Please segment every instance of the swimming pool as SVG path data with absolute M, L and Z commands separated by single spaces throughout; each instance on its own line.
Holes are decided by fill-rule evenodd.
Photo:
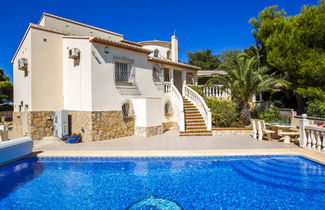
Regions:
M 30 158 L 22 160 L 0 167 L 0 209 L 129 209 L 235 209 L 244 208 L 248 209 L 265 208 L 273 209 L 277 208 L 284 209 L 319 209 L 324 208 L 325 194 L 325 166 L 298 156 L 247 156 L 243 157 L 210 157 L 176 158 Z

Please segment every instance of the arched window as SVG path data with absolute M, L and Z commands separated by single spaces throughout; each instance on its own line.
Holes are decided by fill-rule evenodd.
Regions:
M 153 56 L 156 57 L 160 56 L 159 55 L 159 51 L 160 50 L 156 49 L 155 48 Z
M 132 103 L 128 102 L 125 102 L 122 106 L 122 111 L 124 120 L 125 119 L 134 118 L 134 112 L 133 108 Z
M 172 106 L 169 100 L 165 105 L 164 108 L 164 112 L 166 116 L 168 116 L 172 115 Z
M 167 52 L 167 59 L 171 59 L 171 51 L 169 49 Z
M 160 79 L 162 75 L 162 71 L 160 66 L 156 64 L 153 66 L 152 74 L 153 78 L 153 80 L 156 82 L 158 82 L 162 80 Z

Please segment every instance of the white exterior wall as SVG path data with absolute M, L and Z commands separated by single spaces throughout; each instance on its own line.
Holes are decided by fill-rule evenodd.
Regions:
M 64 32 L 71 34 L 85 36 L 97 37 L 105 39 L 107 39 L 115 41 L 119 41 L 123 39 L 123 36 L 120 36 L 112 32 L 113 33 L 106 32 L 99 30 L 93 29 L 85 26 L 70 22 L 62 20 L 60 20 L 56 18 L 44 15 L 42 19 L 39 24 L 42 26 L 44 26 Z
M 133 99 L 132 101 L 133 105 L 136 115 L 135 122 L 135 126 L 141 127 L 145 127 L 158 126 L 162 124 L 163 118 L 163 110 L 159 109 L 160 106 L 161 108 L 161 98 L 145 98 L 143 99 Z
M 63 108 L 63 99 L 62 66 L 62 35 L 58 34 L 35 29 L 31 29 L 32 65 L 32 71 L 30 76 L 32 81 L 31 88 L 32 105 L 30 111 L 45 111 L 61 109 Z
M 63 38 L 63 51 L 62 55 L 63 63 L 63 82 L 64 104 L 64 109 L 69 110 L 92 111 L 92 78 L 91 71 L 92 73 L 91 64 L 91 45 L 87 39 L 69 39 Z M 69 58 L 68 54 L 70 48 L 78 48 L 80 51 L 80 62 L 77 66 L 74 59 Z
M 93 110 L 96 111 L 117 110 L 121 110 L 122 104 L 126 101 L 134 98 L 161 97 L 163 94 L 163 90 L 158 90 L 153 82 L 152 71 L 153 64 L 147 61 L 147 55 L 145 54 L 109 46 L 109 53 L 105 53 L 104 50 L 105 45 L 94 43 L 92 46 L 91 65 L 92 73 L 92 90 Z M 135 73 L 136 84 L 140 92 L 140 95 L 121 95 L 115 84 L 115 70 L 114 57 L 119 58 L 123 58 L 129 60 L 133 60 L 132 68 Z
M 170 50 L 171 52 L 171 48 L 165 45 L 160 44 L 156 44 L 156 45 L 151 44 L 149 45 L 144 45 L 143 48 L 148 49 L 153 51 L 156 49 L 160 50 L 159 51 L 159 53 L 158 57 L 160 58 L 167 59 L 167 51 Z M 153 57 L 154 52 L 150 54 L 150 57 Z
M 21 101 L 23 101 L 24 105 L 26 104 L 29 106 L 29 110 L 30 109 L 32 105 L 31 104 L 32 99 L 31 98 L 31 78 L 32 70 L 31 65 L 32 67 L 31 52 L 31 31 L 29 31 L 26 35 L 25 39 L 22 44 L 13 62 L 13 73 L 14 95 L 14 111 L 17 112 L 19 111 L 19 106 Z M 28 74 L 29 75 L 25 76 L 25 71 L 21 70 L 18 69 L 18 60 L 21 58 L 26 58 L 28 63 Z M 21 111 L 24 111 L 23 107 Z

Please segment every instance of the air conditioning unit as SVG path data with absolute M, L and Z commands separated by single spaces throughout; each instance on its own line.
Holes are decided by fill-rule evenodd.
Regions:
M 80 57 L 80 50 L 77 48 L 73 48 L 69 49 L 69 58 L 75 59 L 79 59 Z
M 20 58 L 18 61 L 18 69 L 26 71 L 24 70 L 27 70 L 28 65 L 27 60 L 26 58 Z
M 59 138 L 63 138 L 63 137 L 68 135 L 69 134 L 68 119 L 68 114 L 67 110 L 56 110 L 54 114 L 53 124 L 54 130 L 54 136 Z

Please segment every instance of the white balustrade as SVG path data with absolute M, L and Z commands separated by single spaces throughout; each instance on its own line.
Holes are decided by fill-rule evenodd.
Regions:
M 307 143 L 307 148 L 315 150 L 321 152 L 325 152 L 325 128 L 319 126 L 311 125 L 309 126 L 305 126 L 306 139 Z
M 229 90 L 225 90 L 221 85 L 217 85 L 215 86 L 201 86 L 203 92 L 206 97 L 230 97 L 230 92 Z
M 301 147 L 311 149 L 320 152 L 324 152 L 325 154 L 325 128 L 323 127 L 318 126 L 314 125 L 309 125 L 309 121 L 306 119 L 307 117 L 306 115 L 302 115 L 303 118 L 300 123 L 300 145 Z
M 184 85 L 183 88 L 183 95 L 195 105 L 199 110 L 205 121 L 207 128 L 207 130 L 211 130 L 212 129 L 212 125 L 211 112 L 204 100 L 198 93 L 191 88 L 186 85 Z
M 164 92 L 166 93 L 170 93 L 171 91 L 171 87 L 172 83 L 170 82 L 165 82 L 164 85 Z
M 183 99 L 177 88 L 170 82 L 165 82 L 164 85 L 164 92 L 166 93 L 170 93 L 172 98 L 173 104 L 174 102 L 177 107 L 178 111 L 178 120 L 179 130 L 181 131 L 185 131 L 185 123 L 184 112 Z

